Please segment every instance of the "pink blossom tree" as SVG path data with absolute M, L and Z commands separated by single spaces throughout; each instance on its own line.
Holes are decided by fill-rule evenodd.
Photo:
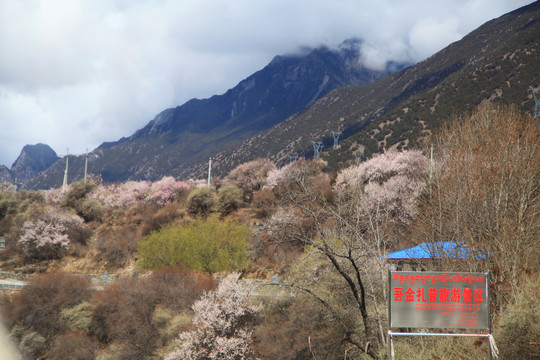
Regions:
M 269 189 L 271 190 L 275 188 L 278 184 L 280 182 L 290 178 L 293 171 L 297 166 L 296 162 L 292 162 L 280 168 L 277 168 L 270 171 L 268 173 L 264 186 L 265 189 Z
M 338 193 L 342 194 L 354 188 L 363 192 L 364 210 L 378 215 L 381 220 L 388 221 L 395 221 L 401 223 L 408 223 L 417 212 L 417 200 L 425 187 L 425 178 L 428 161 L 421 151 L 414 150 L 399 152 L 389 152 L 382 154 L 359 165 L 352 166 L 341 171 L 337 176 L 334 188 Z
M 191 185 L 193 188 L 197 188 L 207 187 L 208 185 L 208 180 L 206 179 L 191 179 L 191 178 L 187 180 L 187 183 Z
M 124 183 L 101 185 L 92 192 L 88 197 L 97 199 L 101 203 L 106 206 L 115 207 L 128 207 L 146 199 L 151 192 L 152 183 L 149 181 L 128 181 Z
M 148 181 L 128 181 L 124 183 L 100 185 L 89 194 L 89 197 L 97 200 L 103 205 L 111 207 L 127 207 L 144 200 L 148 197 L 151 192 L 151 187 L 152 183 Z
M 69 185 L 66 189 L 62 190 L 62 188 L 53 188 L 46 190 L 40 190 L 43 194 L 47 203 L 51 205 L 58 206 L 59 206 L 62 199 L 67 192 L 69 188 Z
M 252 196 L 253 192 L 262 188 L 265 183 L 268 173 L 276 169 L 276 167 L 274 163 L 268 159 L 257 159 L 242 164 L 233 169 L 225 179 L 225 184 L 233 184 L 243 189 L 245 194 L 249 200 Z
M 322 168 L 324 164 L 321 159 L 306 160 L 302 158 L 302 159 L 292 162 L 280 168 L 269 171 L 263 188 L 272 190 L 276 188 L 279 184 L 295 182 L 302 182 L 308 178 L 313 178 L 322 175 Z
M 154 201 L 160 206 L 164 206 L 168 202 L 174 201 L 186 196 L 189 192 L 191 188 L 190 185 L 185 182 L 181 181 L 176 181 L 172 176 L 166 176 L 160 180 L 152 183 L 151 188 L 152 193 L 148 196 L 147 200 Z
M 75 226 L 84 227 L 84 220 L 78 216 L 59 212 L 53 210 L 49 210 L 42 215 L 40 219 L 33 221 L 26 221 L 23 226 L 23 232 L 17 243 L 24 253 L 27 259 L 45 259 L 58 258 L 62 256 L 64 250 L 70 246 L 70 241 L 68 237 L 68 232 L 71 227 Z
M 164 206 L 167 202 L 174 201 L 186 196 L 192 187 L 187 183 L 182 181 L 176 181 L 173 177 L 167 176 L 155 182 L 145 181 L 128 181 L 124 183 L 101 185 L 89 194 L 89 197 L 98 200 L 102 205 L 113 207 L 127 207 L 142 201 L 151 201 L 160 206 Z
M 194 330 L 180 333 L 178 341 L 180 346 L 167 356 L 166 360 L 235 359 L 255 358 L 250 348 L 252 331 L 247 325 L 252 322 L 260 307 L 252 304 L 250 300 L 253 291 L 253 287 L 245 283 L 240 282 L 238 273 L 234 273 L 229 279 L 223 280 L 215 291 L 205 293 L 192 307 L 195 313 L 193 323 L 198 327 Z

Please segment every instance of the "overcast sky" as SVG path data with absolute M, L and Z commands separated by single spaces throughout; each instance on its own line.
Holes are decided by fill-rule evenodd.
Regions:
M 357 37 L 365 40 L 364 59 L 372 67 L 382 66 L 389 59 L 401 61 L 420 61 L 459 39 L 485 22 L 532 2 L 526 0 L 186 0 L 0 0 L 0 163 L 10 168 L 25 144 L 47 143 L 59 154 L 83 154 L 86 148 L 93 150 L 103 142 L 117 140 L 142 127 L 164 108 L 180 105 L 192 98 L 205 98 L 222 93 L 267 64 L 275 55 L 291 53 L 303 46 L 336 45 L 348 38 Z

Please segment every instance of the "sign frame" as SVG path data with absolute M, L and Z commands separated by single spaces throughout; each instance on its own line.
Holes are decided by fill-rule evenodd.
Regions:
M 394 271 L 393 271 L 388 265 L 388 345 L 389 357 L 394 360 L 394 352 L 392 340 L 392 336 L 440 336 L 463 337 L 482 337 L 489 338 L 489 358 L 493 359 L 493 353 L 496 348 L 491 332 L 490 294 L 489 290 L 490 278 L 490 272 L 483 273 L 455 272 Z M 456 280 L 454 288 L 457 298 L 453 299 L 457 304 L 448 304 L 460 309 L 470 309 L 468 304 L 460 304 L 461 297 L 464 284 L 460 284 L 463 280 L 468 283 L 467 294 L 474 294 L 474 289 L 482 289 L 486 292 L 479 291 L 480 298 L 467 297 L 467 301 L 475 308 L 478 306 L 478 312 L 475 319 L 473 313 L 458 313 L 457 317 L 454 310 L 448 315 L 445 315 L 444 307 L 436 308 L 442 305 L 437 301 L 433 309 L 422 309 L 426 302 L 415 303 L 414 298 L 416 297 L 420 300 L 424 300 L 424 290 L 420 291 L 418 285 L 412 290 L 414 284 L 417 280 L 424 285 L 428 284 L 434 293 L 432 296 L 440 296 L 439 289 L 444 287 L 434 285 L 439 281 L 446 283 Z M 392 323 L 392 303 L 396 303 L 396 297 L 392 302 L 393 296 L 409 296 L 406 301 L 411 303 L 413 311 L 421 310 L 419 318 L 409 314 Z M 419 328 L 442 329 L 476 329 L 487 330 L 488 334 L 476 333 L 472 334 L 456 333 L 403 332 L 393 332 L 391 328 Z M 408 281 L 411 286 L 407 287 L 408 294 L 392 291 L 392 281 L 399 281 L 400 285 Z M 479 280 L 480 276 L 483 280 L 483 287 L 473 287 L 472 283 Z M 459 326 L 456 319 L 461 319 L 461 324 L 469 322 L 478 326 Z M 445 325 L 441 319 L 450 319 L 450 326 Z M 480 300 L 483 305 L 479 306 L 472 300 Z M 429 314 L 434 315 L 434 319 L 429 318 Z M 442 312 L 442 318 L 436 311 Z M 421 316 L 427 314 L 427 320 Z M 395 273 L 398 278 L 392 278 Z M 438 320 L 442 325 L 436 325 Z M 429 300 L 438 300 L 435 297 Z M 414 296 L 411 301 L 410 295 Z M 403 274 L 401 278 L 398 273 Z M 401 310 L 405 308 L 398 306 Z
M 389 271 L 389 328 L 427 328 L 450 329 L 478 329 L 489 330 L 489 273 L 395 271 Z

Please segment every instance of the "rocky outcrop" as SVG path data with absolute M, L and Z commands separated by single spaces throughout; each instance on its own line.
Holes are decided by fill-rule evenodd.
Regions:
M 20 184 L 24 184 L 37 175 L 47 169 L 59 159 L 55 151 L 50 146 L 41 143 L 33 145 L 28 145 L 24 146 L 19 156 L 11 168 L 11 173 L 13 180 Z
M 7 182 L 11 183 L 13 180 L 10 170 L 5 166 L 4 165 L 0 165 L 0 183 Z

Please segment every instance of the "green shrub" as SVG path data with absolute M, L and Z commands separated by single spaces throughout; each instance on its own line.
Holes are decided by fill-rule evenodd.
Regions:
M 193 190 L 188 197 L 187 201 L 188 203 L 188 210 L 192 215 L 205 216 L 211 213 L 216 208 L 217 198 L 215 189 L 210 187 L 204 187 L 197 189 Z
M 219 189 L 218 196 L 218 208 L 223 217 L 224 216 L 238 209 L 242 203 L 243 199 L 243 192 L 240 188 L 233 184 L 229 184 Z
M 69 190 L 66 194 L 61 201 L 61 206 L 68 207 L 76 209 L 79 201 L 86 198 L 89 193 L 97 187 L 97 184 L 94 182 L 90 182 L 78 181 L 71 184 Z
M 66 208 L 71 208 L 75 210 L 78 215 L 85 219 L 85 221 L 101 221 L 102 219 L 103 209 L 98 200 L 87 198 L 87 195 L 95 189 L 99 185 L 92 181 L 85 182 L 83 181 L 79 181 L 70 185 L 70 189 L 62 199 L 61 201 L 61 205 Z
M 92 318 L 91 304 L 87 301 L 85 301 L 73 307 L 64 309 L 59 313 L 59 319 L 61 323 L 74 332 L 79 332 L 88 333 L 89 331 L 90 325 Z
M 103 208 L 99 201 L 95 199 L 88 199 L 86 198 L 81 200 L 77 203 L 76 208 L 77 214 L 83 218 L 86 222 L 93 221 L 97 221 L 101 222 L 103 218 Z
M 138 247 L 139 257 L 139 266 L 146 269 L 153 269 L 163 266 L 182 264 L 191 269 L 209 272 L 213 272 L 247 268 L 247 256 L 246 243 L 250 236 L 250 231 L 247 225 L 230 220 L 221 221 L 214 216 L 206 220 L 196 220 L 187 225 L 166 227 L 147 236 L 146 240 L 141 242 Z
M 46 340 L 43 336 L 36 332 L 32 331 L 23 336 L 19 345 L 19 348 L 24 355 L 28 358 L 33 358 L 37 359 L 44 352 L 46 348 Z
M 42 193 L 31 191 L 21 191 L 23 192 L 9 193 L 0 193 L 0 232 L 10 238 L 16 238 L 20 235 L 20 231 L 25 221 L 33 220 L 41 215 L 45 208 L 45 199 Z

